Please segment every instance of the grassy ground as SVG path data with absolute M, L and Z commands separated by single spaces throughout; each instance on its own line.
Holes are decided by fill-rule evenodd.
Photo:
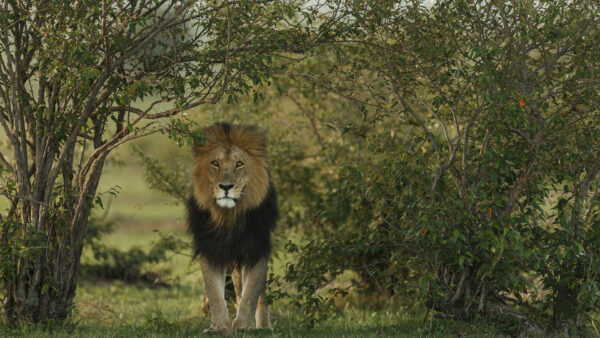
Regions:
M 142 283 L 129 283 L 118 281 L 93 280 L 84 278 L 80 281 L 75 302 L 74 314 L 67 323 L 59 325 L 11 327 L 0 327 L 0 336 L 45 337 L 181 337 L 202 336 L 202 331 L 210 325 L 209 319 L 202 311 L 204 291 L 198 264 L 190 262 L 190 258 L 183 256 L 174 256 L 168 261 L 155 266 L 148 266 L 149 270 L 161 272 L 172 287 L 155 287 Z M 270 306 L 273 329 L 233 334 L 240 337 L 378 337 L 382 336 L 405 337 L 417 337 L 421 336 L 440 337 L 454 336 L 495 337 L 503 335 L 501 330 L 486 322 L 468 324 L 438 319 L 430 321 L 420 309 L 406 309 L 400 304 L 391 303 L 383 309 L 374 309 L 372 305 L 360 308 L 349 305 L 342 311 L 334 313 L 326 320 L 309 329 L 303 326 L 299 309 L 280 300 Z M 157 222 L 147 221 L 138 223 L 118 222 L 115 232 L 103 238 L 106 243 L 122 249 L 127 249 L 133 246 L 147 247 L 159 237 L 153 230 L 158 229 L 164 233 L 172 232 L 179 236 L 186 237 L 182 222 L 175 220 Z M 281 269 L 286 259 L 285 254 L 271 264 L 277 270 Z M 83 263 L 93 261 L 90 251 L 84 253 Z
M 428 325 L 420 325 L 411 319 L 400 320 L 390 325 L 373 323 L 363 324 L 351 323 L 352 318 L 347 317 L 341 318 L 336 318 L 309 329 L 299 327 L 295 321 L 283 319 L 279 320 L 273 330 L 261 330 L 233 333 L 232 336 L 239 337 L 500 337 L 504 335 L 487 327 L 483 328 L 478 328 L 474 326 L 457 326 L 452 323 L 436 322 L 430 330 Z M 203 327 L 197 325 L 197 320 L 182 320 L 175 322 L 166 322 L 159 319 L 149 319 L 145 324 L 123 324 L 112 326 L 83 323 L 70 323 L 57 328 L 38 328 L 28 327 L 4 331 L 11 336 L 36 337 L 181 337 L 202 336 Z
M 202 313 L 202 300 L 203 288 L 202 283 L 182 282 L 171 288 L 152 288 L 142 284 L 127 284 L 120 282 L 83 281 L 79 284 L 75 313 L 68 323 L 57 326 L 28 326 L 16 328 L 2 328 L 0 332 L 12 336 L 35 337 L 180 337 L 203 336 L 202 331 L 209 326 L 209 319 Z M 276 302 L 271 307 L 273 330 L 263 330 L 233 333 L 239 337 L 417 337 L 423 336 L 436 337 L 460 336 L 487 337 L 504 336 L 500 330 L 485 322 L 468 324 L 443 320 L 424 320 L 424 314 L 405 310 L 400 307 L 391 306 L 386 310 L 376 310 L 360 309 L 350 307 L 343 312 L 334 313 L 331 317 L 310 329 L 304 327 L 296 309 L 292 306 Z

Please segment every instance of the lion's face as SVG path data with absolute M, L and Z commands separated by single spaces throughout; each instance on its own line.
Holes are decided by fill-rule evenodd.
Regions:
M 221 146 L 215 149 L 207 158 L 211 161 L 205 165 L 209 166 L 207 171 L 213 188 L 213 195 L 217 205 L 224 208 L 234 208 L 244 193 L 245 188 L 251 178 L 252 166 L 253 164 L 248 155 L 243 149 L 233 146 L 229 150 Z
M 196 146 L 195 165 L 193 175 L 194 196 L 200 207 L 210 210 L 214 220 L 222 224 L 231 222 L 233 218 L 247 210 L 259 206 L 266 197 L 269 186 L 269 180 L 265 155 L 266 140 L 264 135 L 255 127 L 240 125 L 217 124 L 205 129 L 207 143 Z

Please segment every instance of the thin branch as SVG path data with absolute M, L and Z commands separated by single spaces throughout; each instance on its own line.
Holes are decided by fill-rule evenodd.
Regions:
M 525 166 L 522 170 L 521 174 L 514 184 L 509 193 L 506 204 L 505 208 L 499 213 L 499 218 L 502 219 L 509 215 L 512 211 L 517 200 L 522 190 L 527 183 L 530 176 L 535 165 L 537 158 L 539 149 L 541 145 L 543 139 L 543 135 L 542 128 L 535 136 L 532 142 L 530 149 L 531 151 L 530 156 Z
M 520 136 L 531 146 L 533 145 L 533 141 L 520 129 L 512 127 L 513 126 L 508 125 L 508 123 L 505 123 L 505 125 L 509 131 L 510 131 Z
M 0 194 L 9 198 L 16 199 L 25 200 L 48 208 L 52 208 L 52 206 L 50 205 L 26 196 L 21 195 L 17 195 L 11 194 L 4 192 L 0 192 Z
M 13 173 L 15 172 L 13 167 L 5 158 L 1 152 L 0 153 L 0 160 L 4 165 L 7 169 Z
M 224 76 L 223 83 L 221 87 L 220 92 L 215 98 L 216 99 L 221 96 L 224 92 L 227 86 L 229 78 L 229 67 L 231 36 L 231 18 L 229 4 L 229 0 L 226 0 L 226 5 L 227 27 L 227 44 L 225 57 L 224 72 Z

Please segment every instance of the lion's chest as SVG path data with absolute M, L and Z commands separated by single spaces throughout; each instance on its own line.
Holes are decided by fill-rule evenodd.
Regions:
M 193 237 L 194 256 L 204 256 L 212 265 L 229 267 L 236 266 L 252 266 L 261 259 L 268 257 L 271 249 L 271 232 L 275 226 L 278 216 L 276 196 L 274 189 L 271 187 L 264 201 L 255 209 L 251 210 L 240 216 L 234 224 L 226 227 L 216 227 L 211 218 L 209 211 L 200 209 L 191 196 L 187 202 L 188 227 Z

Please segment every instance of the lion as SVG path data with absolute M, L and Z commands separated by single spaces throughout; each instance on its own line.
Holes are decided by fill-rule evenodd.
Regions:
M 204 129 L 205 143 L 194 145 L 195 163 L 192 176 L 192 193 L 187 202 L 188 226 L 193 238 L 194 256 L 199 258 L 210 309 L 211 327 L 208 331 L 226 333 L 233 329 L 271 328 L 265 292 L 268 260 L 271 249 L 271 233 L 278 219 L 277 195 L 270 179 L 265 153 L 266 147 L 266 137 L 257 127 L 246 125 L 233 125 L 226 123 L 218 123 Z M 232 271 L 232 277 L 236 295 L 237 308 L 234 320 L 230 322 L 227 306 L 224 296 L 225 278 L 228 270 Z

